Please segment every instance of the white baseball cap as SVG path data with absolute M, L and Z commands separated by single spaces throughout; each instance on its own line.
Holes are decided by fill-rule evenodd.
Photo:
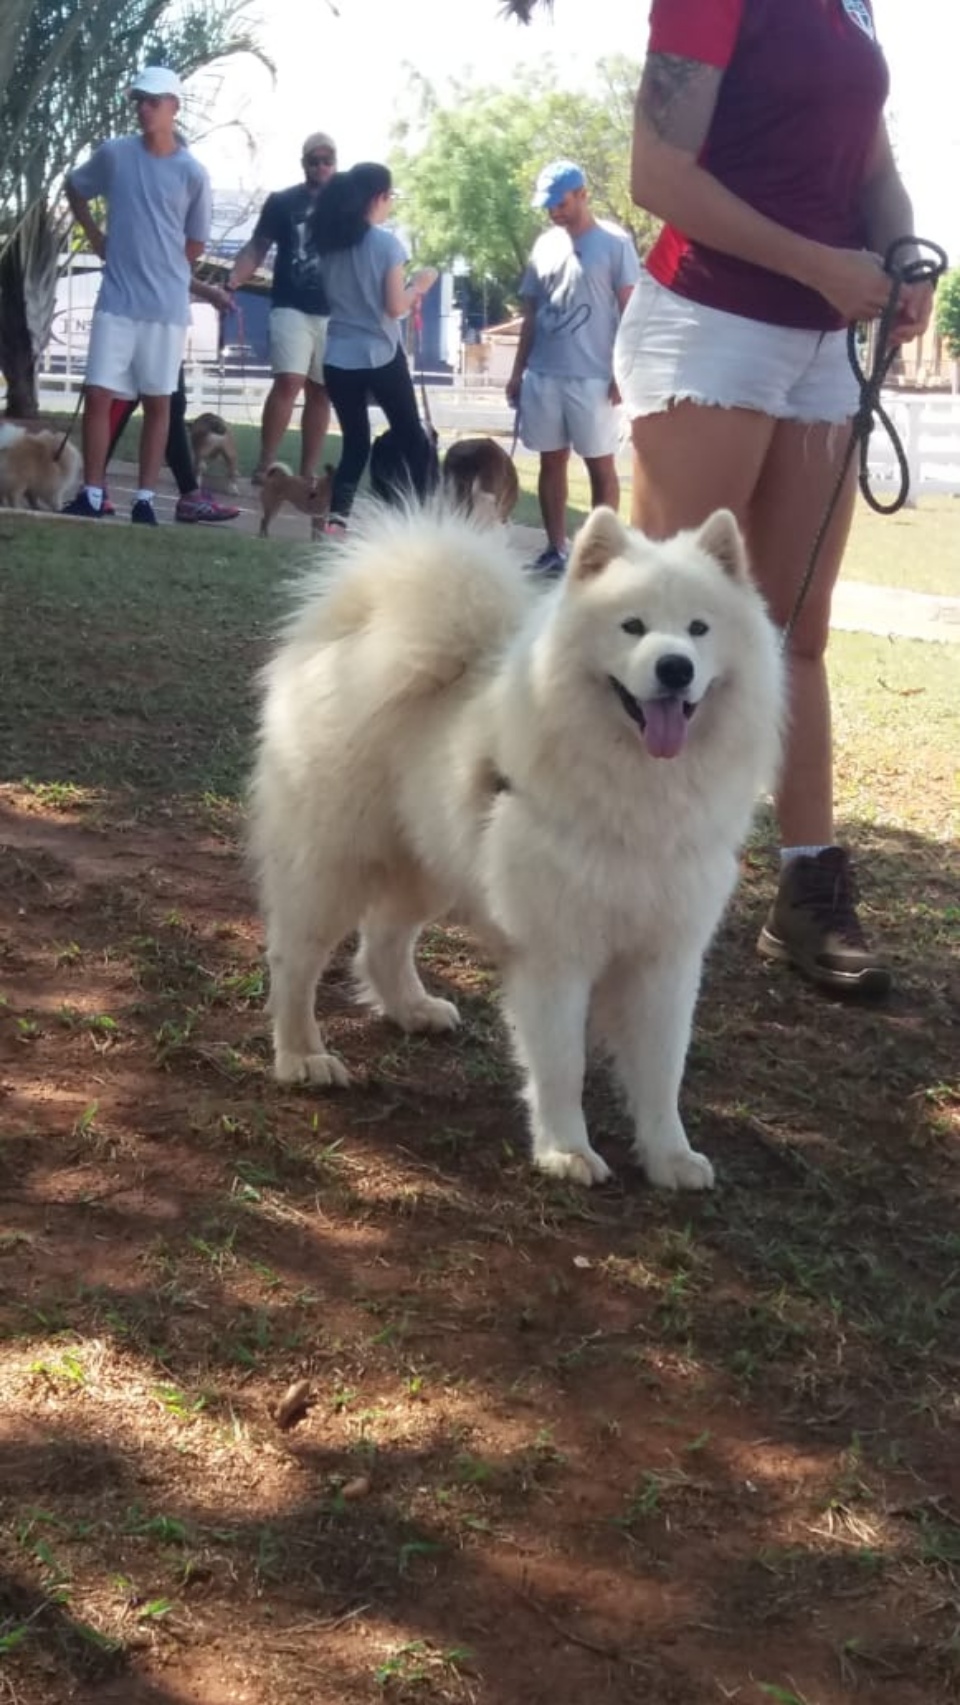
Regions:
M 182 102 L 182 84 L 177 74 L 170 67 L 150 66 L 144 68 L 131 83 L 129 91 L 131 95 L 138 93 L 155 96 L 171 96 Z

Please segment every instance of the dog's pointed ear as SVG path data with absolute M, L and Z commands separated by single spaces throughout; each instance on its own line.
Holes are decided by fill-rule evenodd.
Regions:
M 614 511 L 608 507 L 603 506 L 594 509 L 576 536 L 566 578 L 570 580 L 583 580 L 593 578 L 602 572 L 612 560 L 624 553 L 628 546 L 629 538 L 627 531 Z
M 700 548 L 714 559 L 728 576 L 735 580 L 749 580 L 749 573 L 745 543 L 739 522 L 729 509 L 717 509 L 703 524 L 696 535 L 696 541 Z

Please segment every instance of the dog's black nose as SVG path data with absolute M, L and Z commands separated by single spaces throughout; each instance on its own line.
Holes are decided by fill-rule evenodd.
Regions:
M 658 659 L 655 672 L 660 685 L 672 692 L 679 692 L 690 684 L 694 674 L 694 665 L 690 658 L 681 654 L 666 654 Z

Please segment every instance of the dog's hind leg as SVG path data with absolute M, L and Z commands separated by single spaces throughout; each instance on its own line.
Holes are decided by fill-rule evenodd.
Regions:
M 350 926 L 339 919 L 318 917 L 309 919 L 278 909 L 269 919 L 267 952 L 270 974 L 269 1008 L 274 1024 L 274 1075 L 281 1084 L 309 1083 L 323 1087 L 347 1087 L 351 1079 L 339 1058 L 327 1049 L 315 1013 L 316 987 L 334 949 Z
M 379 898 L 364 916 L 354 968 L 359 997 L 408 1032 L 447 1032 L 459 1026 L 459 1016 L 456 1006 L 448 1000 L 430 995 L 421 981 L 415 962 L 415 949 L 424 917 L 433 912 L 415 885 L 407 890 L 395 890 Z
M 549 1175 L 585 1185 L 608 1180 L 610 1170 L 589 1142 L 582 1104 L 586 1051 L 586 1028 L 590 993 L 589 984 L 574 968 L 532 963 L 524 957 L 508 967 L 504 980 L 504 997 L 518 1059 L 526 1074 L 525 1098 L 529 1107 L 534 1164 Z
M 619 965 L 610 972 L 598 989 L 593 1016 L 597 1036 L 611 1055 L 634 1121 L 633 1153 L 653 1185 L 670 1189 L 711 1189 L 715 1178 L 708 1158 L 691 1148 L 677 1107 L 701 974 L 701 954 L 686 952 L 676 943 L 668 958 Z

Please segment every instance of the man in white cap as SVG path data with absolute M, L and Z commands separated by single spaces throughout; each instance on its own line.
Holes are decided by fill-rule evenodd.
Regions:
M 312 242 L 312 219 L 317 200 L 337 169 L 336 146 L 328 134 L 316 131 L 306 138 L 300 155 L 304 181 L 267 197 L 250 240 L 237 254 L 226 286 L 232 291 L 241 287 L 263 263 L 272 247 L 276 248 L 271 294 L 270 357 L 274 380 L 263 409 L 260 452 L 252 480 L 257 484 L 278 453 L 300 392 L 304 392 L 301 426 L 301 474 L 310 480 L 317 475 L 329 422 L 330 405 L 323 377 L 328 308 L 320 273 L 320 258 Z
M 139 479 L 131 520 L 155 526 L 154 494 L 167 440 L 171 394 L 175 391 L 190 317 L 189 298 L 192 269 L 210 237 L 211 191 L 207 173 L 184 144 L 175 127 L 182 94 L 179 77 L 168 67 L 150 66 L 140 72 L 128 90 L 141 134 L 108 140 L 67 177 L 66 198 L 93 251 L 104 259 L 104 273 L 92 322 L 86 373 L 83 432 L 84 484 L 65 512 L 95 519 L 103 514 L 103 488 L 111 429 L 110 411 L 113 398 L 141 398 L 143 410 Z M 99 197 L 107 206 L 107 231 L 96 223 L 89 203 Z
M 509 403 L 518 410 L 522 443 L 540 453 L 539 497 L 548 545 L 533 566 L 549 576 L 562 573 L 567 559 L 566 510 L 570 448 L 583 458 L 589 475 L 592 505 L 619 506 L 619 486 L 615 458 L 620 436 L 613 371 L 613 349 L 619 321 L 639 275 L 639 262 L 630 236 L 614 223 L 596 220 L 590 208 L 585 176 L 580 166 L 569 160 L 554 160 L 540 171 L 531 205 L 547 211 L 552 227 L 536 241 L 520 286 L 524 312 L 516 359 L 506 390 Z

